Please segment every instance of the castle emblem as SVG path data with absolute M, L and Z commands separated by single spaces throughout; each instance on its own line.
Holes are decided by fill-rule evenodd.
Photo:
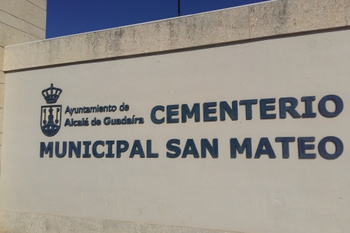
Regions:
M 56 135 L 60 129 L 61 125 L 62 109 L 62 105 L 47 105 L 41 107 L 41 119 L 40 126 L 43 133 L 45 135 L 49 137 Z M 54 87 L 52 83 L 49 88 L 42 90 L 42 94 L 47 104 L 55 104 L 57 101 L 59 97 L 62 92 L 62 89 Z

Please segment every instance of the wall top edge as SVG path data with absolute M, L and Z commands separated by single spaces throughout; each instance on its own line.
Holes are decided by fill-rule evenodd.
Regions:
M 106 59 L 170 51 L 217 44 L 234 42 L 306 32 L 350 26 L 350 1 L 338 0 L 274 0 L 271 1 L 203 13 L 121 27 L 50 39 L 5 47 L 4 72 L 26 69 Z

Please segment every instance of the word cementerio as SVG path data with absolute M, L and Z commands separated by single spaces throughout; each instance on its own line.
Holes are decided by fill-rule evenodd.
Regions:
M 162 106 L 164 105 L 158 105 L 152 108 L 150 116 L 152 122 L 156 124 L 171 123 L 186 123 L 188 119 L 194 118 L 194 122 L 206 122 L 225 121 L 226 118 L 236 122 L 239 118 L 239 112 L 244 111 L 245 119 L 249 120 L 253 119 L 254 112 L 258 110 L 260 119 L 276 119 L 277 115 L 281 119 L 285 119 L 288 115 L 293 118 L 315 118 L 317 115 L 317 111 L 322 117 L 331 118 L 337 117 L 342 112 L 344 104 L 342 99 L 336 95 L 326 95 L 316 102 L 316 96 L 305 96 L 301 97 L 300 102 L 297 98 L 291 97 L 283 97 L 276 100 L 276 98 L 270 98 L 238 100 L 233 100 L 230 104 L 226 101 L 216 102 L 194 103 L 191 108 L 188 104 L 177 104 Z M 317 110 L 313 107 L 317 102 Z

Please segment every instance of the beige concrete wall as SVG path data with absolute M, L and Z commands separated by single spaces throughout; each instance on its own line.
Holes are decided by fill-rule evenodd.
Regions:
M 34 37 L 38 40 L 45 38 L 46 16 L 46 0 L 37 1 L 21 0 L 11 1 L 13 0 L 2 0 L 0 7 L 0 22 L 5 25 L 9 26 L 17 31 L 21 31 Z M 26 40 L 19 41 L 11 41 L 10 44 L 25 42 Z M 15 39 L 14 37 L 10 39 Z
M 0 223 L 6 222 L 9 224 L 3 225 L 0 224 L 0 232 L 3 233 L 55 233 L 79 233 L 77 232 L 86 233 L 143 233 L 217 233 L 241 233 L 239 232 L 214 230 L 210 229 L 204 229 L 192 228 L 177 226 L 166 226 L 151 224 L 136 224 L 131 222 L 108 220 L 81 218 L 79 218 L 55 215 L 10 211 L 0 211 Z M 12 220 L 17 219 L 17 222 Z
M 5 69 L 9 71 L 13 70 L 78 62 L 121 57 L 168 51 L 217 44 L 243 41 L 247 40 L 321 30 L 338 28 L 350 26 L 350 4 L 348 0 L 275 0 L 269 2 L 221 10 L 177 18 L 93 32 L 58 38 L 15 46 L 11 46 L 6 49 Z
M 163 226 L 164 232 L 171 225 L 207 229 L 257 233 L 329 233 L 344 233 L 343 229 L 350 229 L 349 213 L 350 205 L 349 170 L 350 158 L 346 149 L 339 159 L 329 161 L 320 157 L 310 160 L 298 159 L 298 142 L 290 144 L 290 159 L 282 159 L 280 143 L 273 143 L 276 136 L 316 136 L 316 142 L 328 135 L 336 136 L 344 142 L 344 149 L 349 148 L 350 141 L 348 120 L 350 116 L 348 83 L 350 58 L 349 53 L 350 29 L 255 41 L 209 48 L 159 54 L 130 58 L 18 71 L 7 74 L 4 125 L 3 167 L 0 188 L 0 209 L 13 210 L 6 223 L 13 223 L 16 215 L 20 221 L 36 222 L 41 220 L 42 215 L 20 214 L 19 211 L 60 215 L 56 218 L 44 218 L 55 226 L 64 216 L 81 217 L 82 225 L 88 224 L 85 219 L 100 219 L 131 222 L 133 226 L 158 224 Z M 272 112 L 277 114 L 277 119 L 259 119 L 259 105 L 253 106 L 253 120 L 246 120 L 243 106 L 239 106 L 238 121 L 231 121 L 227 115 L 225 121 L 207 122 L 188 119 L 186 123 L 154 125 L 150 119 L 151 111 L 155 105 L 184 104 L 225 101 L 273 97 L 294 97 L 300 100 L 302 96 L 315 95 L 313 110 L 317 111 L 317 101 L 327 94 L 337 95 L 344 100 L 344 111 L 336 118 L 325 118 L 318 112 L 316 118 L 279 118 L 277 99 Z M 129 158 L 128 152 L 122 154 L 120 158 L 74 158 L 40 157 L 39 144 L 45 142 L 113 140 L 127 140 L 131 147 L 133 140 L 138 139 L 145 146 L 146 140 L 151 140 L 152 151 L 159 153 L 159 158 Z M 97 118 L 104 122 L 105 117 L 120 118 L 126 116 L 144 117 L 144 124 L 87 126 L 79 127 L 62 126 L 57 135 L 49 138 L 42 133 L 39 124 L 41 107 L 47 106 L 41 92 L 52 83 L 63 90 L 56 104 L 62 105 L 62 123 L 68 119 Z M 210 140 L 215 137 L 219 140 L 219 157 L 195 159 L 190 154 L 186 158 L 166 159 L 166 144 L 170 138 L 180 139 L 182 148 L 188 138 L 195 140 L 199 151 L 199 139 L 206 138 Z M 237 159 L 230 159 L 230 138 L 236 138 L 241 142 L 243 138 L 252 137 L 254 152 L 260 137 L 268 137 L 276 154 L 275 160 L 262 155 L 260 159 L 246 159 L 244 154 L 237 155 Z M 118 106 L 124 101 L 131 107 L 129 112 L 71 114 L 66 112 L 67 106 L 73 107 L 114 104 Z M 85 232 L 78 225 L 71 222 L 72 232 Z M 302 113 L 306 107 L 300 102 L 296 111 Z M 158 111 L 157 118 L 166 117 L 165 112 Z M 105 153 L 107 148 L 100 146 L 97 151 Z M 219 108 L 216 108 L 215 116 L 219 116 Z M 150 228 L 141 232 L 155 232 Z
M 10 45 L 32 41 L 40 40 L 45 38 L 46 18 L 46 0 L 1 0 L 0 9 L 0 155 L 1 157 L 2 136 L 2 132 L 3 104 L 5 85 L 5 80 L 3 68 L 4 51 L 4 47 Z
M 112 29 L 24 44 L 5 47 L 4 70 L 13 74 L 20 70 L 46 67 L 107 59 L 122 59 L 127 57 L 181 50 L 228 43 L 230 44 L 250 42 L 255 39 L 272 38 L 295 35 L 301 33 L 309 34 L 325 30 L 336 31 L 348 30 L 350 25 L 350 1 L 346 0 L 278 0 L 265 3 L 216 11 L 207 13 Z M 199 228 L 186 228 L 167 225 L 157 225 L 135 222 L 124 222 L 115 220 L 67 217 L 67 214 L 55 215 L 23 212 L 19 209 L 7 210 L 1 209 L 0 214 L 0 231 L 7 232 L 192 232 L 216 232 Z M 0 33 L 0 40 L 9 42 L 13 31 L 17 36 L 13 43 L 35 40 L 40 27 L 34 28 L 27 25 L 31 33 L 25 33 L 21 31 L 26 25 L 18 21 L 16 27 L 7 25 L 0 26 L 10 32 L 7 37 L 2 38 Z M 271 225 L 271 229 L 283 229 L 278 232 L 302 232 L 294 229 L 302 227 L 307 224 L 296 212 L 297 221 L 293 222 L 287 219 L 283 222 L 278 216 L 270 221 L 275 221 L 276 226 Z M 10 15 L 17 13 L 16 17 L 23 15 L 23 11 L 31 8 L 28 2 L 44 9 L 44 1 L 36 0 L 14 2 L 7 0 L 6 9 L 22 2 L 22 10 L 18 12 L 6 11 Z M 323 232 L 341 232 L 342 226 L 344 232 L 349 230 L 347 225 L 342 225 L 336 222 L 340 220 L 333 216 L 323 215 L 324 219 L 333 220 Z M 273 198 L 274 205 L 265 205 L 276 208 L 272 213 L 291 212 L 298 205 L 298 201 L 289 203 L 292 208 L 284 208 L 283 203 L 284 199 Z M 312 185 L 304 190 L 316 191 L 315 195 L 320 202 L 313 201 L 315 209 L 324 200 L 323 195 L 328 195 L 328 192 L 319 191 Z M 239 232 L 270 232 L 261 225 Z M 326 202 L 330 209 L 334 209 L 334 203 Z M 0 73 L 0 82 L 4 84 L 4 78 Z M 11 177 L 7 177 L 10 186 L 13 181 Z M 314 229 L 305 229 L 309 232 L 318 232 Z M 28 203 L 36 205 L 32 198 Z M 37 23 L 36 19 L 32 19 L 31 24 Z M 307 46 L 314 48 L 312 41 Z M 250 214 L 245 220 L 253 219 Z M 289 180 L 285 187 L 291 187 Z M 241 54 L 246 50 L 231 54 Z M 295 194 L 293 189 L 291 193 L 285 192 L 287 197 L 289 193 Z M 344 214 L 348 209 L 344 204 Z M 225 229 L 222 225 L 216 229 Z M 289 169 L 287 161 L 284 166 Z M 316 160 L 317 165 L 323 162 Z M 305 50 L 299 50 L 301 55 Z M 254 77 L 260 77 L 258 72 Z M 33 187 L 31 182 L 27 187 Z M 339 66 L 344 67 L 340 63 L 336 62 Z M 317 209 L 316 214 L 322 213 Z M 48 73 L 43 76 L 47 79 Z M 345 168 L 347 163 L 342 163 Z M 345 213 L 343 218 L 348 218 Z M 270 51 L 274 51 L 272 45 Z M 314 72 L 318 66 L 314 66 Z M 311 77 L 319 77 L 317 74 Z M 313 223 L 315 227 L 319 223 Z M 24 175 L 17 178 L 22 179 Z M 337 227 L 336 231 L 331 229 Z M 251 71 L 251 67 L 246 68 Z

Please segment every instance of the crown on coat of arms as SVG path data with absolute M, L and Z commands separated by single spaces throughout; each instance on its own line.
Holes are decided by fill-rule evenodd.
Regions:
M 55 103 L 58 99 L 62 91 L 62 89 L 54 87 L 52 83 L 49 88 L 43 90 L 42 93 L 43 96 L 46 101 L 46 103 L 50 104 Z

